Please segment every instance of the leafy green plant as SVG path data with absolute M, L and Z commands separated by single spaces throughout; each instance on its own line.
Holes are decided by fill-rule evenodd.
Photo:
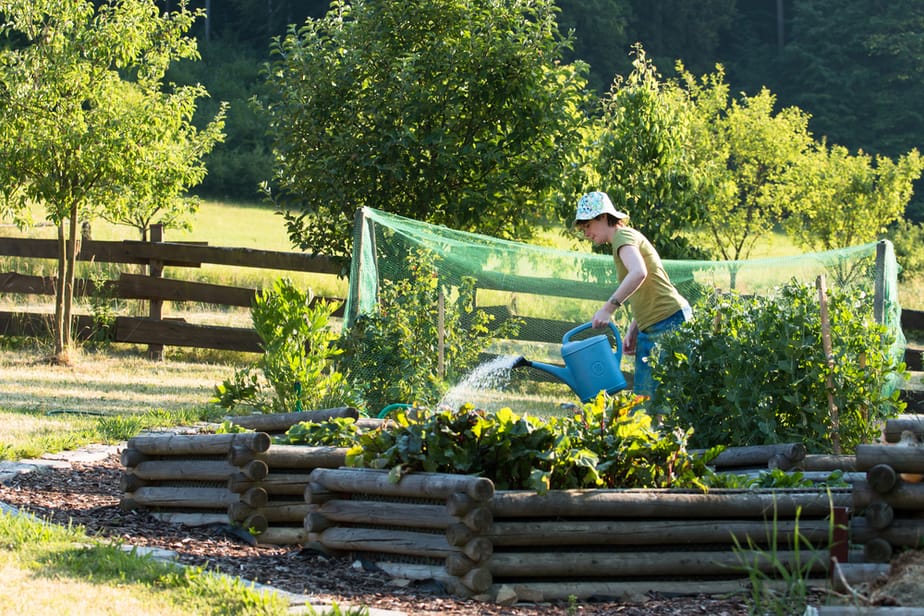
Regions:
M 632 488 L 693 487 L 705 490 L 704 478 L 713 472 L 706 466 L 720 450 L 697 456 L 686 450 L 686 433 L 676 431 L 665 435 L 652 425 L 651 418 L 638 408 L 640 398 L 623 394 L 612 398 L 602 393 L 595 400 L 585 404 L 579 416 L 542 418 L 516 414 L 509 407 L 490 413 L 467 404 L 457 411 L 416 409 L 413 413 L 403 410 L 395 413 L 393 426 L 373 430 L 360 435 L 358 443 L 347 454 L 347 465 L 389 469 L 394 481 L 410 471 L 443 472 L 478 475 L 490 478 L 499 489 L 531 489 L 544 492 L 550 489 L 615 487 Z
M 829 295 L 828 305 L 833 361 L 829 366 L 822 344 L 820 310 L 815 287 L 791 281 L 771 297 L 745 296 L 735 293 L 704 299 L 695 309 L 696 318 L 662 339 L 660 355 L 655 358 L 654 375 L 660 382 L 651 404 L 671 426 L 694 427 L 691 446 L 706 447 L 718 444 L 737 446 L 799 441 L 814 451 L 831 451 L 833 419 L 829 410 L 828 393 L 838 411 L 838 435 L 843 451 L 852 451 L 857 444 L 875 439 L 881 419 L 898 414 L 903 406 L 896 391 L 888 393 L 888 383 L 904 373 L 904 366 L 893 357 L 887 329 L 873 320 L 872 298 L 856 290 L 832 290 Z
M 378 313 L 358 315 L 352 326 L 344 331 L 339 344 L 344 354 L 337 359 L 338 365 L 354 385 L 362 389 L 366 408 L 372 412 L 395 402 L 435 405 L 451 383 L 460 378 L 478 363 L 481 354 L 494 340 L 515 336 L 520 320 L 508 319 L 492 330 L 488 328 L 495 316 L 475 307 L 474 279 L 465 278 L 457 289 L 449 289 L 441 283 L 433 254 L 420 249 L 407 257 L 408 277 L 384 282 L 380 291 Z M 442 335 L 438 326 L 441 294 L 443 298 Z M 443 340 L 441 373 L 439 340 Z
M 353 447 L 356 443 L 361 430 L 353 418 L 331 418 L 326 421 L 320 422 L 299 422 L 288 429 L 284 436 L 277 437 L 276 441 L 283 444 L 341 447 Z
M 337 306 L 331 302 L 322 301 L 314 302 L 312 292 L 299 289 L 290 279 L 283 278 L 275 281 L 272 287 L 258 292 L 251 311 L 254 327 L 263 343 L 264 354 L 256 365 L 237 370 L 233 376 L 216 387 L 215 401 L 224 408 L 250 407 L 250 411 L 267 412 L 290 412 L 302 408 L 324 408 L 356 404 L 356 395 L 342 374 L 334 369 L 334 359 L 340 352 L 335 343 L 339 336 L 330 328 L 330 318 Z
M 807 478 L 801 471 L 784 471 L 780 469 L 774 469 L 759 472 L 756 476 L 750 476 L 732 473 L 716 473 L 708 479 L 709 488 L 746 489 L 775 489 L 831 487 L 848 487 L 849 483 L 843 478 L 843 471 L 838 470 L 830 472 L 824 480 L 815 480 Z

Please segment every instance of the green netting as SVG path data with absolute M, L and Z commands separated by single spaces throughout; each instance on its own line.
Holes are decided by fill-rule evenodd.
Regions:
M 459 286 L 464 276 L 476 279 L 477 305 L 497 316 L 496 324 L 509 314 L 525 319 L 518 340 L 496 352 L 531 353 L 541 355 L 530 359 L 555 360 L 563 333 L 589 320 L 618 284 L 611 255 L 562 250 L 503 240 L 428 224 L 365 207 L 357 212 L 346 324 L 350 325 L 356 315 L 375 312 L 382 281 L 406 278 L 416 251 L 427 250 L 437 258 L 439 283 L 449 289 Z M 813 285 L 822 274 L 829 289 L 852 286 L 877 296 L 877 316 L 895 336 L 895 357 L 903 355 L 905 340 L 900 327 L 901 310 L 897 294 L 897 265 L 891 242 L 882 241 L 843 249 L 785 257 L 735 261 L 665 261 L 665 267 L 678 290 L 694 304 L 703 294 L 734 290 L 746 294 L 768 294 L 793 280 Z M 623 332 L 628 320 L 626 311 L 617 311 L 617 323 Z

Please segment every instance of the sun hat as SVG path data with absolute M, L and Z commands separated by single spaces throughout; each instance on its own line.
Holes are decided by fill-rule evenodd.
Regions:
M 607 194 L 601 191 L 595 191 L 584 194 L 578 201 L 576 213 L 573 225 L 580 221 L 593 219 L 602 214 L 607 212 L 618 219 L 627 219 L 629 214 L 616 210 Z

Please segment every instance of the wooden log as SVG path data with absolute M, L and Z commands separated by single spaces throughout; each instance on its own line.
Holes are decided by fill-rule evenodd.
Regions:
M 136 449 L 131 447 L 125 447 L 120 454 L 120 461 L 122 465 L 127 468 L 131 468 L 148 459 L 148 456 Z
M 255 508 L 263 507 L 267 504 L 268 498 L 266 491 L 261 488 L 251 488 L 239 494 L 238 501 Z
M 864 517 L 854 516 L 850 522 L 851 541 L 860 544 L 864 544 L 875 538 L 882 538 L 893 546 L 915 548 L 924 545 L 924 520 L 901 518 L 895 518 L 890 525 L 881 529 L 873 527 Z
M 390 502 L 333 499 L 319 505 L 316 511 L 333 522 L 367 525 L 379 525 L 403 527 L 413 529 L 430 529 L 445 530 L 450 524 L 458 521 L 456 517 L 450 516 L 443 505 L 436 505 Z
M 357 409 L 352 407 L 340 407 L 336 408 L 286 413 L 257 414 L 242 416 L 232 416 L 227 418 L 232 424 L 256 431 L 271 432 L 284 432 L 296 424 L 303 422 L 310 422 L 321 423 L 333 418 L 351 418 L 355 420 L 359 418 L 359 413 Z
M 165 523 L 177 524 L 189 527 L 197 527 L 215 525 L 225 525 L 231 522 L 226 513 L 181 512 L 169 512 L 156 511 L 148 513 L 153 517 Z
M 231 518 L 233 522 L 237 523 L 242 528 L 253 534 L 264 533 L 269 527 L 269 523 L 265 517 L 258 513 L 253 513 L 240 519 L 236 518 Z
M 778 546 L 792 546 L 798 529 L 798 537 L 820 547 L 826 546 L 832 529 L 829 520 L 741 520 L 716 521 L 706 520 L 577 520 L 519 521 L 497 521 L 486 535 L 495 545 L 504 547 L 547 546 L 625 545 L 632 546 L 719 544 L 732 545 L 736 540 L 742 545 L 748 545 L 749 541 L 762 546 L 770 545 L 775 540 Z
M 853 483 L 853 505 L 854 509 L 863 509 L 873 503 L 880 500 L 890 505 L 893 509 L 913 511 L 924 511 L 924 484 L 908 482 L 899 480 L 893 489 L 887 493 L 881 494 L 871 488 L 867 481 L 858 481 Z
M 856 447 L 857 470 L 867 470 L 878 464 L 887 464 L 898 472 L 917 473 L 924 473 L 924 446 L 912 446 L 861 444 Z
M 475 535 L 474 531 L 469 527 L 462 523 L 452 523 L 446 529 L 446 533 L 447 541 L 450 545 L 457 546 L 463 545 L 472 539 Z
M 818 573 L 827 569 L 829 558 L 828 550 L 769 551 L 743 549 L 739 551 L 726 551 L 602 552 L 597 551 L 583 552 L 572 550 L 557 552 L 495 552 L 487 564 L 495 578 L 514 577 L 628 577 L 667 576 L 726 576 L 745 573 L 750 568 L 771 574 L 778 566 Z
M 893 553 L 892 547 L 890 543 L 884 539 L 879 537 L 868 540 L 863 546 L 864 554 L 864 561 L 874 563 L 887 563 L 891 560 Z
M 166 460 L 149 460 L 141 462 L 132 469 L 131 473 L 143 480 L 152 481 L 226 481 L 231 475 L 239 472 L 252 480 L 260 480 L 268 475 L 268 466 L 262 461 L 254 460 L 240 467 L 232 465 L 222 460 L 198 460 L 168 459 Z
M 493 582 L 493 577 L 489 569 L 485 567 L 476 567 L 471 570 L 459 578 L 462 584 L 476 594 L 484 593 L 490 589 Z
M 870 488 L 881 495 L 889 492 L 896 486 L 898 479 L 898 475 L 892 467 L 886 464 L 877 464 L 866 471 L 866 479 Z
M 332 499 L 340 497 L 342 495 L 327 489 L 327 488 L 315 482 L 309 481 L 304 490 L 304 498 L 307 503 L 315 505 L 320 505 Z
M 489 531 L 493 525 L 493 514 L 488 506 L 476 507 L 460 518 L 459 518 L 463 524 L 479 534 L 485 533 Z
M 493 543 L 485 537 L 480 537 L 476 536 L 461 547 L 461 552 L 473 561 L 480 563 L 485 561 L 492 556 L 494 549 Z
M 276 545 L 305 545 L 309 543 L 308 533 L 302 527 L 274 526 L 269 526 L 266 530 L 255 536 L 257 544 Z
M 924 440 L 924 415 L 916 414 L 904 414 L 886 420 L 883 430 L 883 438 L 888 443 L 896 443 L 900 441 L 903 432 L 909 431 L 916 436 L 920 440 Z
M 803 443 L 785 443 L 780 444 L 734 447 L 725 448 L 711 463 L 716 469 L 732 467 L 767 466 L 773 457 L 779 455 L 794 463 L 806 458 L 806 449 Z M 697 451 L 702 453 L 702 449 Z
M 124 495 L 122 501 L 132 509 L 138 506 L 147 507 L 184 509 L 188 508 L 213 509 L 226 509 L 231 503 L 240 500 L 240 495 L 234 494 L 223 488 L 179 487 L 145 486 Z
M 147 481 L 143 480 L 135 475 L 130 473 L 123 473 L 120 479 L 120 491 L 124 493 L 127 492 L 132 492 L 141 487 L 148 485 Z
M 856 471 L 856 457 L 853 455 L 813 454 L 808 454 L 795 466 L 801 470 L 810 472 L 815 471 L 831 471 L 840 470 L 846 472 L 852 472 Z
M 832 587 L 836 592 L 849 593 L 851 588 L 861 584 L 870 584 L 888 577 L 890 565 L 880 563 L 848 563 L 834 562 L 831 578 Z
M 311 511 L 305 516 L 303 524 L 307 532 L 314 533 L 319 533 L 336 525 L 334 522 L 322 514 L 316 511 Z
M 543 581 L 524 581 L 506 582 L 516 591 L 532 597 L 534 601 L 550 602 L 554 601 L 593 600 L 608 598 L 622 602 L 630 602 L 644 603 L 651 600 L 652 594 L 673 596 L 730 595 L 747 595 L 752 589 L 753 583 L 745 577 L 738 579 L 703 579 L 694 581 L 672 580 L 642 580 L 620 581 L 594 580 L 590 581 L 563 580 Z M 787 586 L 791 581 L 771 580 L 761 581 L 764 588 L 771 589 L 782 593 L 787 591 Z M 812 589 L 827 589 L 827 580 L 823 578 L 810 578 L 807 582 Z M 495 594 L 499 585 L 496 579 L 490 593 Z
M 257 452 L 265 451 L 270 448 L 271 440 L 268 434 L 261 432 L 251 433 L 179 435 L 175 434 L 159 435 L 143 435 L 130 438 L 126 444 L 127 448 L 135 449 L 143 454 L 151 456 L 170 456 L 193 455 L 202 456 L 227 454 L 232 445 L 242 446 Z
M 863 517 L 872 528 L 879 529 L 887 528 L 892 522 L 894 518 L 894 509 L 888 504 L 882 501 L 874 501 L 867 506 L 863 513 Z
M 270 471 L 262 480 L 251 480 L 242 474 L 234 473 L 228 478 L 228 489 L 233 492 L 242 492 L 253 487 L 261 487 L 271 496 L 298 496 L 303 498 L 306 487 L 309 481 L 309 472 L 274 472 Z
M 414 580 L 435 580 L 440 582 L 450 594 L 457 597 L 468 598 L 475 594 L 472 590 L 463 586 L 458 577 L 448 574 L 442 566 L 430 564 L 395 562 L 382 560 L 374 562 L 375 566 L 393 578 L 398 578 Z
M 450 553 L 463 551 L 468 548 L 468 543 L 463 550 L 448 544 L 445 535 L 402 530 L 331 527 L 320 533 L 320 543 L 329 549 L 351 551 L 362 551 L 419 556 L 423 557 L 444 558 Z M 479 561 L 490 556 L 490 554 L 480 555 L 474 554 L 480 558 L 471 559 Z M 486 546 L 484 542 L 473 545 L 471 549 Z
M 388 471 L 360 468 L 348 468 L 334 469 L 318 468 L 311 473 L 311 480 L 320 484 L 333 491 L 346 492 L 359 492 L 383 496 L 445 499 L 455 492 L 464 492 L 477 501 L 488 501 L 494 494 L 494 484 L 487 478 L 462 475 L 438 473 L 411 473 L 404 475 L 398 483 L 391 483 Z
M 247 516 L 258 513 L 265 517 L 269 523 L 286 523 L 302 525 L 305 517 L 308 515 L 310 506 L 303 501 L 284 501 L 272 500 L 259 507 L 251 507 L 244 503 L 234 503 L 229 506 L 229 516 L 233 519 L 242 519 Z
M 476 566 L 476 562 L 461 552 L 452 552 L 446 556 L 444 565 L 447 572 L 454 576 L 460 576 L 465 574 Z
M 344 465 L 348 448 L 318 446 L 318 447 L 294 445 L 274 445 L 267 451 L 259 454 L 256 458 L 264 461 L 271 469 L 307 469 L 324 468 L 335 469 Z
M 462 516 L 479 504 L 479 502 L 463 492 L 454 492 L 447 497 L 446 502 L 446 508 L 449 514 L 455 516 Z
M 712 490 L 708 493 L 683 493 L 667 490 L 557 490 L 541 495 L 533 491 L 498 491 L 490 503 L 495 522 L 504 518 L 567 517 L 597 517 L 618 518 L 679 519 L 687 518 L 736 519 L 751 517 L 763 518 L 785 518 L 794 517 L 797 511 L 804 517 L 828 515 L 832 507 L 852 505 L 851 489 L 833 488 L 827 492 L 820 490 L 776 490 L 767 492 L 743 490 Z

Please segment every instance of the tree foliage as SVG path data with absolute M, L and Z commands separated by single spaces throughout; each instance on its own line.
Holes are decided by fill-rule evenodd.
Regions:
M 747 259 L 757 241 L 768 234 L 784 214 L 784 202 L 780 197 L 789 169 L 800 160 L 812 141 L 808 128 L 808 115 L 798 108 L 791 107 L 776 111 L 776 96 L 764 88 L 753 97 L 742 94 L 737 99 L 729 98 L 723 69 L 719 66 L 717 72 L 697 80 L 684 70 L 680 73 L 690 94 L 697 118 L 698 136 L 690 146 L 699 151 L 696 160 L 701 163 L 701 176 L 708 179 L 710 190 L 704 194 L 706 213 L 701 222 L 703 243 L 711 253 L 727 260 Z
M 529 238 L 534 224 L 550 212 L 550 191 L 559 184 L 585 118 L 583 66 L 558 63 L 567 41 L 558 34 L 552 1 L 414 0 L 406 2 L 334 2 L 324 19 L 310 20 L 276 43 L 268 80 L 274 94 L 268 102 L 277 154 L 275 182 L 293 244 L 305 249 L 335 256 L 349 255 L 353 215 L 358 207 L 368 206 L 426 221 L 502 237 Z
M 692 258 L 695 253 L 682 233 L 699 219 L 703 205 L 697 194 L 697 185 L 687 147 L 689 140 L 688 106 L 679 91 L 663 81 L 642 47 L 636 46 L 632 72 L 626 79 L 618 79 L 602 102 L 602 113 L 593 130 L 588 157 L 587 188 L 606 191 L 617 208 L 628 212 L 633 224 L 649 237 L 665 258 Z M 567 219 L 573 215 L 573 204 L 568 204 Z
M 785 200 L 799 205 L 785 221 L 786 231 L 808 250 L 829 250 L 873 241 L 884 234 L 891 225 L 901 219 L 912 193 L 912 182 L 921 177 L 924 161 L 916 149 L 894 161 L 882 155 L 873 157 L 862 152 L 852 156 L 844 146 L 827 146 L 823 142 L 804 156 L 791 170 L 784 189 Z
M 0 31 L 17 42 L 0 53 L 0 173 L 8 210 L 23 211 L 35 204 L 44 207 L 46 218 L 58 227 L 59 252 L 55 328 L 55 355 L 66 362 L 71 341 L 71 318 L 78 224 L 104 214 L 116 218 L 129 217 L 133 206 L 175 211 L 183 207 L 180 192 L 200 181 L 205 171 L 199 160 L 221 136 L 221 113 L 201 132 L 189 124 L 196 100 L 207 93 L 200 87 L 165 88 L 163 74 L 173 59 L 196 57 L 196 42 L 184 35 L 197 15 L 184 9 L 160 15 L 153 0 L 120 0 L 96 5 L 87 1 L 59 2 L 52 0 L 0 0 L 0 12 L 5 18 Z

